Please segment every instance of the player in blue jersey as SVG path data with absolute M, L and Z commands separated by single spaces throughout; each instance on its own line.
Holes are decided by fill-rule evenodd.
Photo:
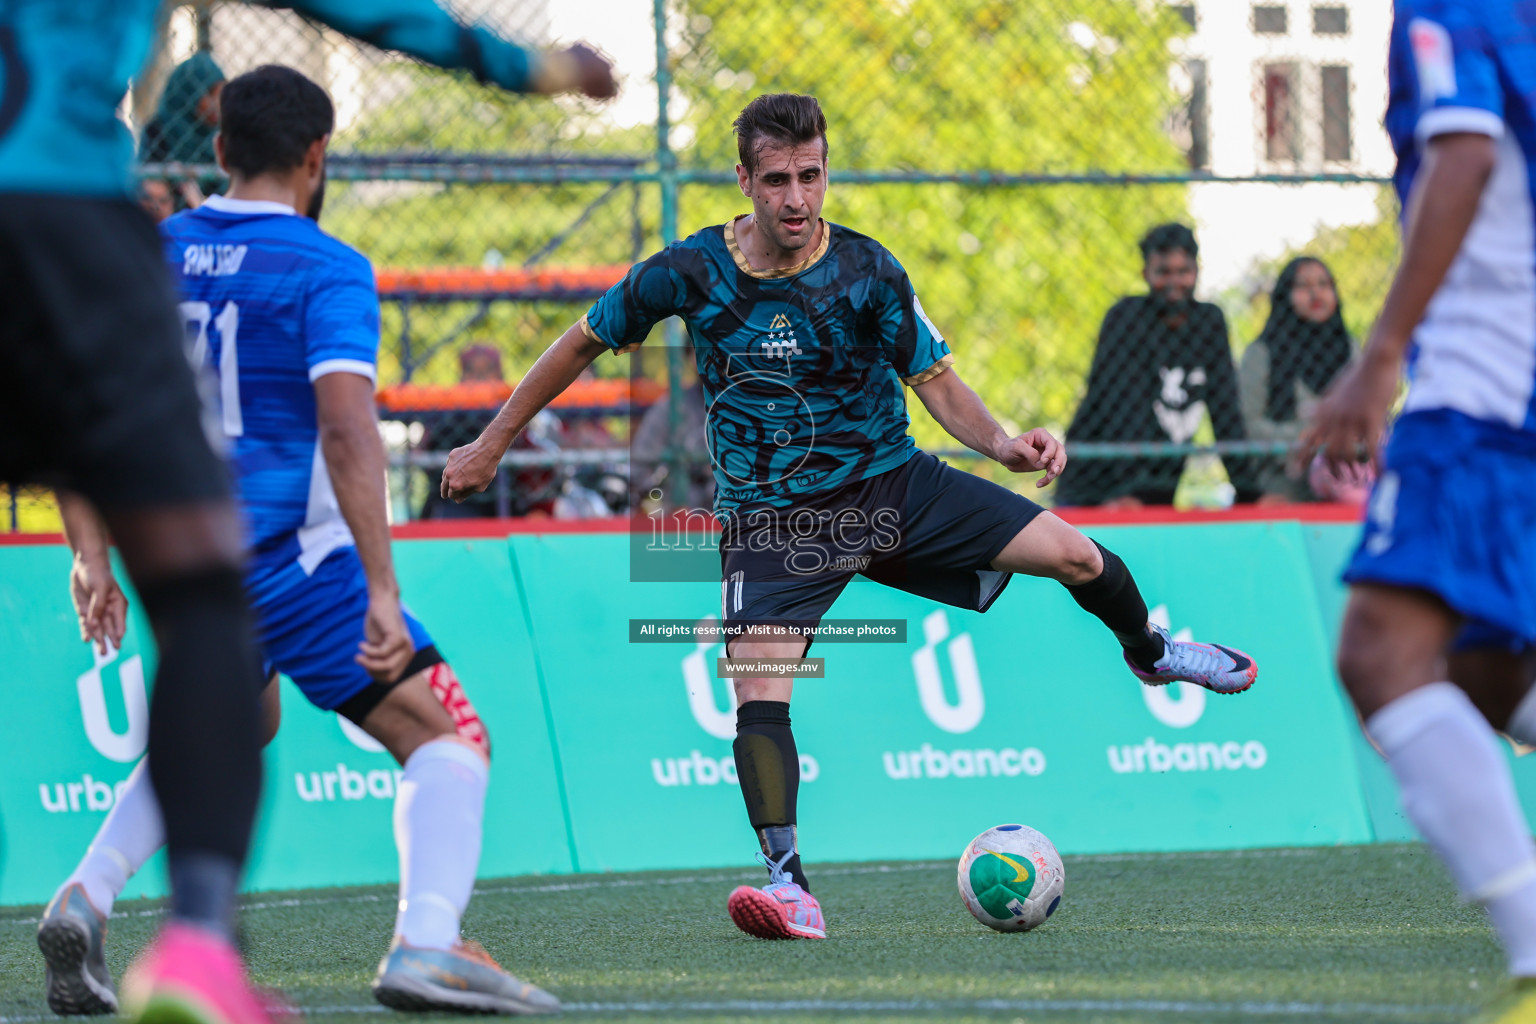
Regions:
M 821 618 L 854 574 L 958 607 L 986 611 L 1015 572 L 1052 578 L 1117 635 L 1129 668 L 1146 684 L 1188 681 L 1225 694 L 1247 690 L 1257 675 L 1252 659 L 1226 647 L 1175 641 L 1147 619 L 1147 607 L 1123 561 L 1033 502 L 918 450 L 909 435 L 902 385 L 908 385 L 950 435 L 1016 472 L 1043 471 L 1042 486 L 1063 472 L 1066 450 L 1043 428 L 1010 437 L 957 374 L 949 347 L 924 312 L 900 263 L 877 241 L 819 218 L 827 185 L 827 125 L 815 98 L 783 94 L 757 97 L 736 120 L 741 192 L 752 200 L 753 214 L 699 232 L 636 265 L 539 359 L 482 437 L 451 454 L 443 479 L 443 496 L 457 499 L 485 489 L 513 437 L 601 353 L 633 349 L 661 319 L 677 314 L 687 321 L 709 410 L 708 437 L 717 486 L 724 621 L 733 657 L 801 659 Z M 798 757 L 790 725 L 791 684 L 785 677 L 737 677 L 738 733 L 734 749 L 741 789 L 771 878 L 765 889 L 741 887 L 727 901 L 733 919 L 744 931 L 767 938 L 824 938 L 825 922 L 800 864 L 796 833 Z
M 1351 590 L 1338 651 L 1339 672 L 1366 726 L 1398 779 L 1404 810 L 1447 865 L 1465 897 L 1486 906 L 1518 984 L 1490 1020 L 1536 1021 L 1536 847 L 1490 724 L 1527 743 L 1536 743 L 1536 700 L 1523 662 L 1536 644 L 1536 160 L 1536 28 L 1526 4 L 1510 0 L 1397 0 L 1390 52 L 1390 99 L 1386 122 L 1398 159 L 1395 181 L 1405 212 L 1402 262 L 1361 359 L 1319 407 L 1300 451 L 1322 449 L 1334 465 L 1374 454 L 1406 362 L 1409 390 L 1387 444 L 1358 549 L 1345 572 Z
M 320 87 L 289 68 L 266 66 L 232 80 L 224 89 L 217 152 L 231 179 L 229 191 L 165 222 L 160 229 L 196 360 L 211 367 L 244 515 L 249 560 L 245 574 L 275 710 L 275 672 L 287 674 L 316 706 L 341 713 L 383 744 L 405 769 L 396 798 L 395 826 L 401 858 L 401 899 L 394 940 L 373 987 L 378 1000 L 397 1009 L 519 1013 L 559 1009 L 553 997 L 504 973 L 478 946 L 461 941 L 458 928 L 477 870 L 489 754 L 489 738 L 424 627 L 402 607 L 392 564 L 384 487 L 386 462 L 373 405 L 380 314 L 373 271 L 367 258 L 318 229 L 323 198 L 325 149 L 333 124 L 332 103 Z M 130 845 L 99 838 L 60 894 L 78 887 L 94 906 L 107 906 L 155 847 L 157 811 L 143 771 L 133 773 L 104 830 L 134 838 Z
M 0 315 L 0 479 L 57 486 L 70 540 L 99 558 L 114 538 L 156 633 L 160 657 L 150 715 L 148 771 L 163 816 L 172 894 L 170 920 L 136 966 L 136 996 L 124 1006 L 143 1018 L 255 1024 L 267 1018 L 231 943 L 237 878 L 246 853 L 260 784 L 256 691 L 261 686 L 241 583 L 240 524 L 223 470 L 207 438 L 156 236 L 132 198 L 129 132 L 115 116 L 130 78 L 145 62 L 160 0 L 4 0 L 0 8 L 0 262 L 13 293 Z M 607 63 L 585 47 L 538 55 L 456 21 L 430 0 L 294 0 L 283 5 L 377 45 L 473 72 L 479 79 L 513 90 L 611 95 L 615 85 Z M 58 1013 L 109 1012 L 117 1007 L 101 950 L 106 918 L 75 885 L 49 906 L 37 938 L 48 964 L 49 1003 Z M 74 577 L 88 617 L 113 605 L 100 597 L 101 572 Z

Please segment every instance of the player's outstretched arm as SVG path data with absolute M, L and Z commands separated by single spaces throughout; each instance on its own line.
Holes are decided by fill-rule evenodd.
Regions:
M 365 627 L 366 638 L 355 660 L 380 682 L 396 682 L 415 651 L 401 611 L 398 585 L 393 566 L 387 517 L 386 458 L 377 423 L 373 382 L 368 376 L 333 371 L 314 380 L 319 440 L 340 510 L 353 536 L 367 579 L 369 602 Z
M 432 0 L 264 0 L 267 6 L 291 8 L 371 45 L 408 54 L 440 67 L 470 71 L 477 79 L 512 91 L 550 94 L 578 91 L 595 98 L 612 98 L 618 87 L 609 62 L 588 46 L 578 44 L 562 51 L 542 53 L 517 46 L 480 27 L 462 25 Z
M 70 591 L 80 628 L 82 641 L 95 643 L 102 656 L 121 644 L 126 628 L 127 600 L 112 571 L 109 557 L 110 543 L 108 532 L 94 506 L 81 495 L 61 490 L 56 495 L 66 540 L 73 554 L 70 576 Z
M 442 497 L 460 502 L 472 494 L 483 492 L 493 480 L 500 460 L 512 442 L 534 417 L 569 386 L 607 348 L 587 336 L 579 323 L 570 328 L 542 355 L 519 383 L 495 418 L 475 441 L 451 452 L 443 473 L 440 491 Z
M 1481 197 L 1497 160 L 1496 142 L 1489 136 L 1475 133 L 1451 133 L 1435 137 L 1427 147 L 1423 166 L 1409 197 L 1402 259 L 1380 314 L 1362 353 L 1315 409 L 1312 421 L 1298 442 L 1296 460 L 1304 467 L 1320 448 L 1329 467 L 1339 472 L 1348 464 L 1374 458 L 1400 378 L 1403 356 L 1413 333 L 1454 260 L 1477 213 Z
M 993 417 L 980 398 L 960 377 L 955 368 L 951 367 L 928 380 L 912 388 L 929 412 L 949 434 L 966 446 L 999 462 L 1013 472 L 1045 471 L 1036 487 L 1044 487 L 1057 478 L 1066 466 L 1066 448 L 1046 430 L 1038 428 L 1012 438 Z

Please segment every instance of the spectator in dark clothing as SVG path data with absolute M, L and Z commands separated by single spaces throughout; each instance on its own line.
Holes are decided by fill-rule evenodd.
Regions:
M 1066 435 L 1069 442 L 1191 442 L 1208 412 L 1219 440 L 1246 439 L 1225 317 L 1217 306 L 1194 300 L 1198 247 L 1192 231 L 1179 223 L 1155 227 L 1140 242 L 1149 294 L 1123 298 L 1110 309 L 1102 324 L 1084 398 Z M 1060 504 L 1135 507 L 1145 504 L 1171 504 L 1185 461 L 1184 455 L 1077 460 L 1058 485 L 1057 500 Z M 1224 458 L 1238 501 L 1253 501 L 1260 495 L 1248 458 Z
M 510 471 L 506 479 L 458 504 L 440 497 L 441 468 L 426 469 L 428 492 L 418 517 L 425 519 L 495 517 L 498 511 L 498 486 L 507 487 L 507 514 L 517 517 L 553 515 L 558 490 L 557 469 L 547 466 L 527 466 Z M 494 417 L 505 393 L 487 400 L 485 409 L 456 409 L 439 412 L 424 421 L 424 431 L 416 447 L 421 451 L 445 453 L 478 437 Z M 488 344 L 472 344 L 459 351 L 460 384 L 505 384 L 501 351 Z M 512 451 L 557 451 L 560 423 L 553 413 L 545 412 L 535 419 L 511 445 Z
M 155 114 L 145 126 L 140 145 L 139 161 L 151 163 L 175 162 L 211 165 L 216 164 L 213 140 L 219 124 L 219 98 L 225 79 L 225 75 L 209 53 L 200 51 L 174 69 L 169 75 Z
M 1355 347 L 1345 326 L 1333 276 L 1323 262 L 1306 256 L 1292 260 L 1281 272 L 1271 292 L 1271 310 L 1262 332 L 1243 354 L 1240 370 L 1243 406 L 1248 434 L 1255 439 L 1294 444 L 1316 401 L 1351 360 Z M 1346 495 L 1330 477 L 1323 480 L 1324 493 L 1316 493 L 1309 480 L 1287 470 L 1286 456 L 1255 458 L 1265 499 L 1286 501 L 1337 500 Z

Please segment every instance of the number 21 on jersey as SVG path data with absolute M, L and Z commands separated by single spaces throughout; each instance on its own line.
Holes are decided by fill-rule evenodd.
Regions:
M 243 421 L 239 392 L 237 331 L 239 322 L 239 311 L 236 303 L 229 300 L 215 318 L 210 304 L 205 302 L 181 302 L 179 308 L 184 324 L 189 328 L 195 325 L 198 332 L 189 357 L 195 369 L 202 367 L 209 359 L 209 331 L 210 325 L 219 332 L 219 361 L 218 370 L 222 411 L 222 426 L 227 437 L 243 436 Z

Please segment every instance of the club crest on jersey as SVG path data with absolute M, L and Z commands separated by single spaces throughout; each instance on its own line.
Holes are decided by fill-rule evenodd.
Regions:
M 1443 25 L 1425 18 L 1419 17 L 1411 20 L 1409 27 L 1409 38 L 1417 69 L 1423 105 L 1427 107 L 1437 99 L 1454 97 L 1458 91 L 1454 49 L 1449 32 Z
M 771 322 L 768 338 L 761 342 L 763 356 L 772 359 L 787 359 L 791 356 L 801 354 L 793 327 L 787 316 L 781 313 L 776 315 Z

